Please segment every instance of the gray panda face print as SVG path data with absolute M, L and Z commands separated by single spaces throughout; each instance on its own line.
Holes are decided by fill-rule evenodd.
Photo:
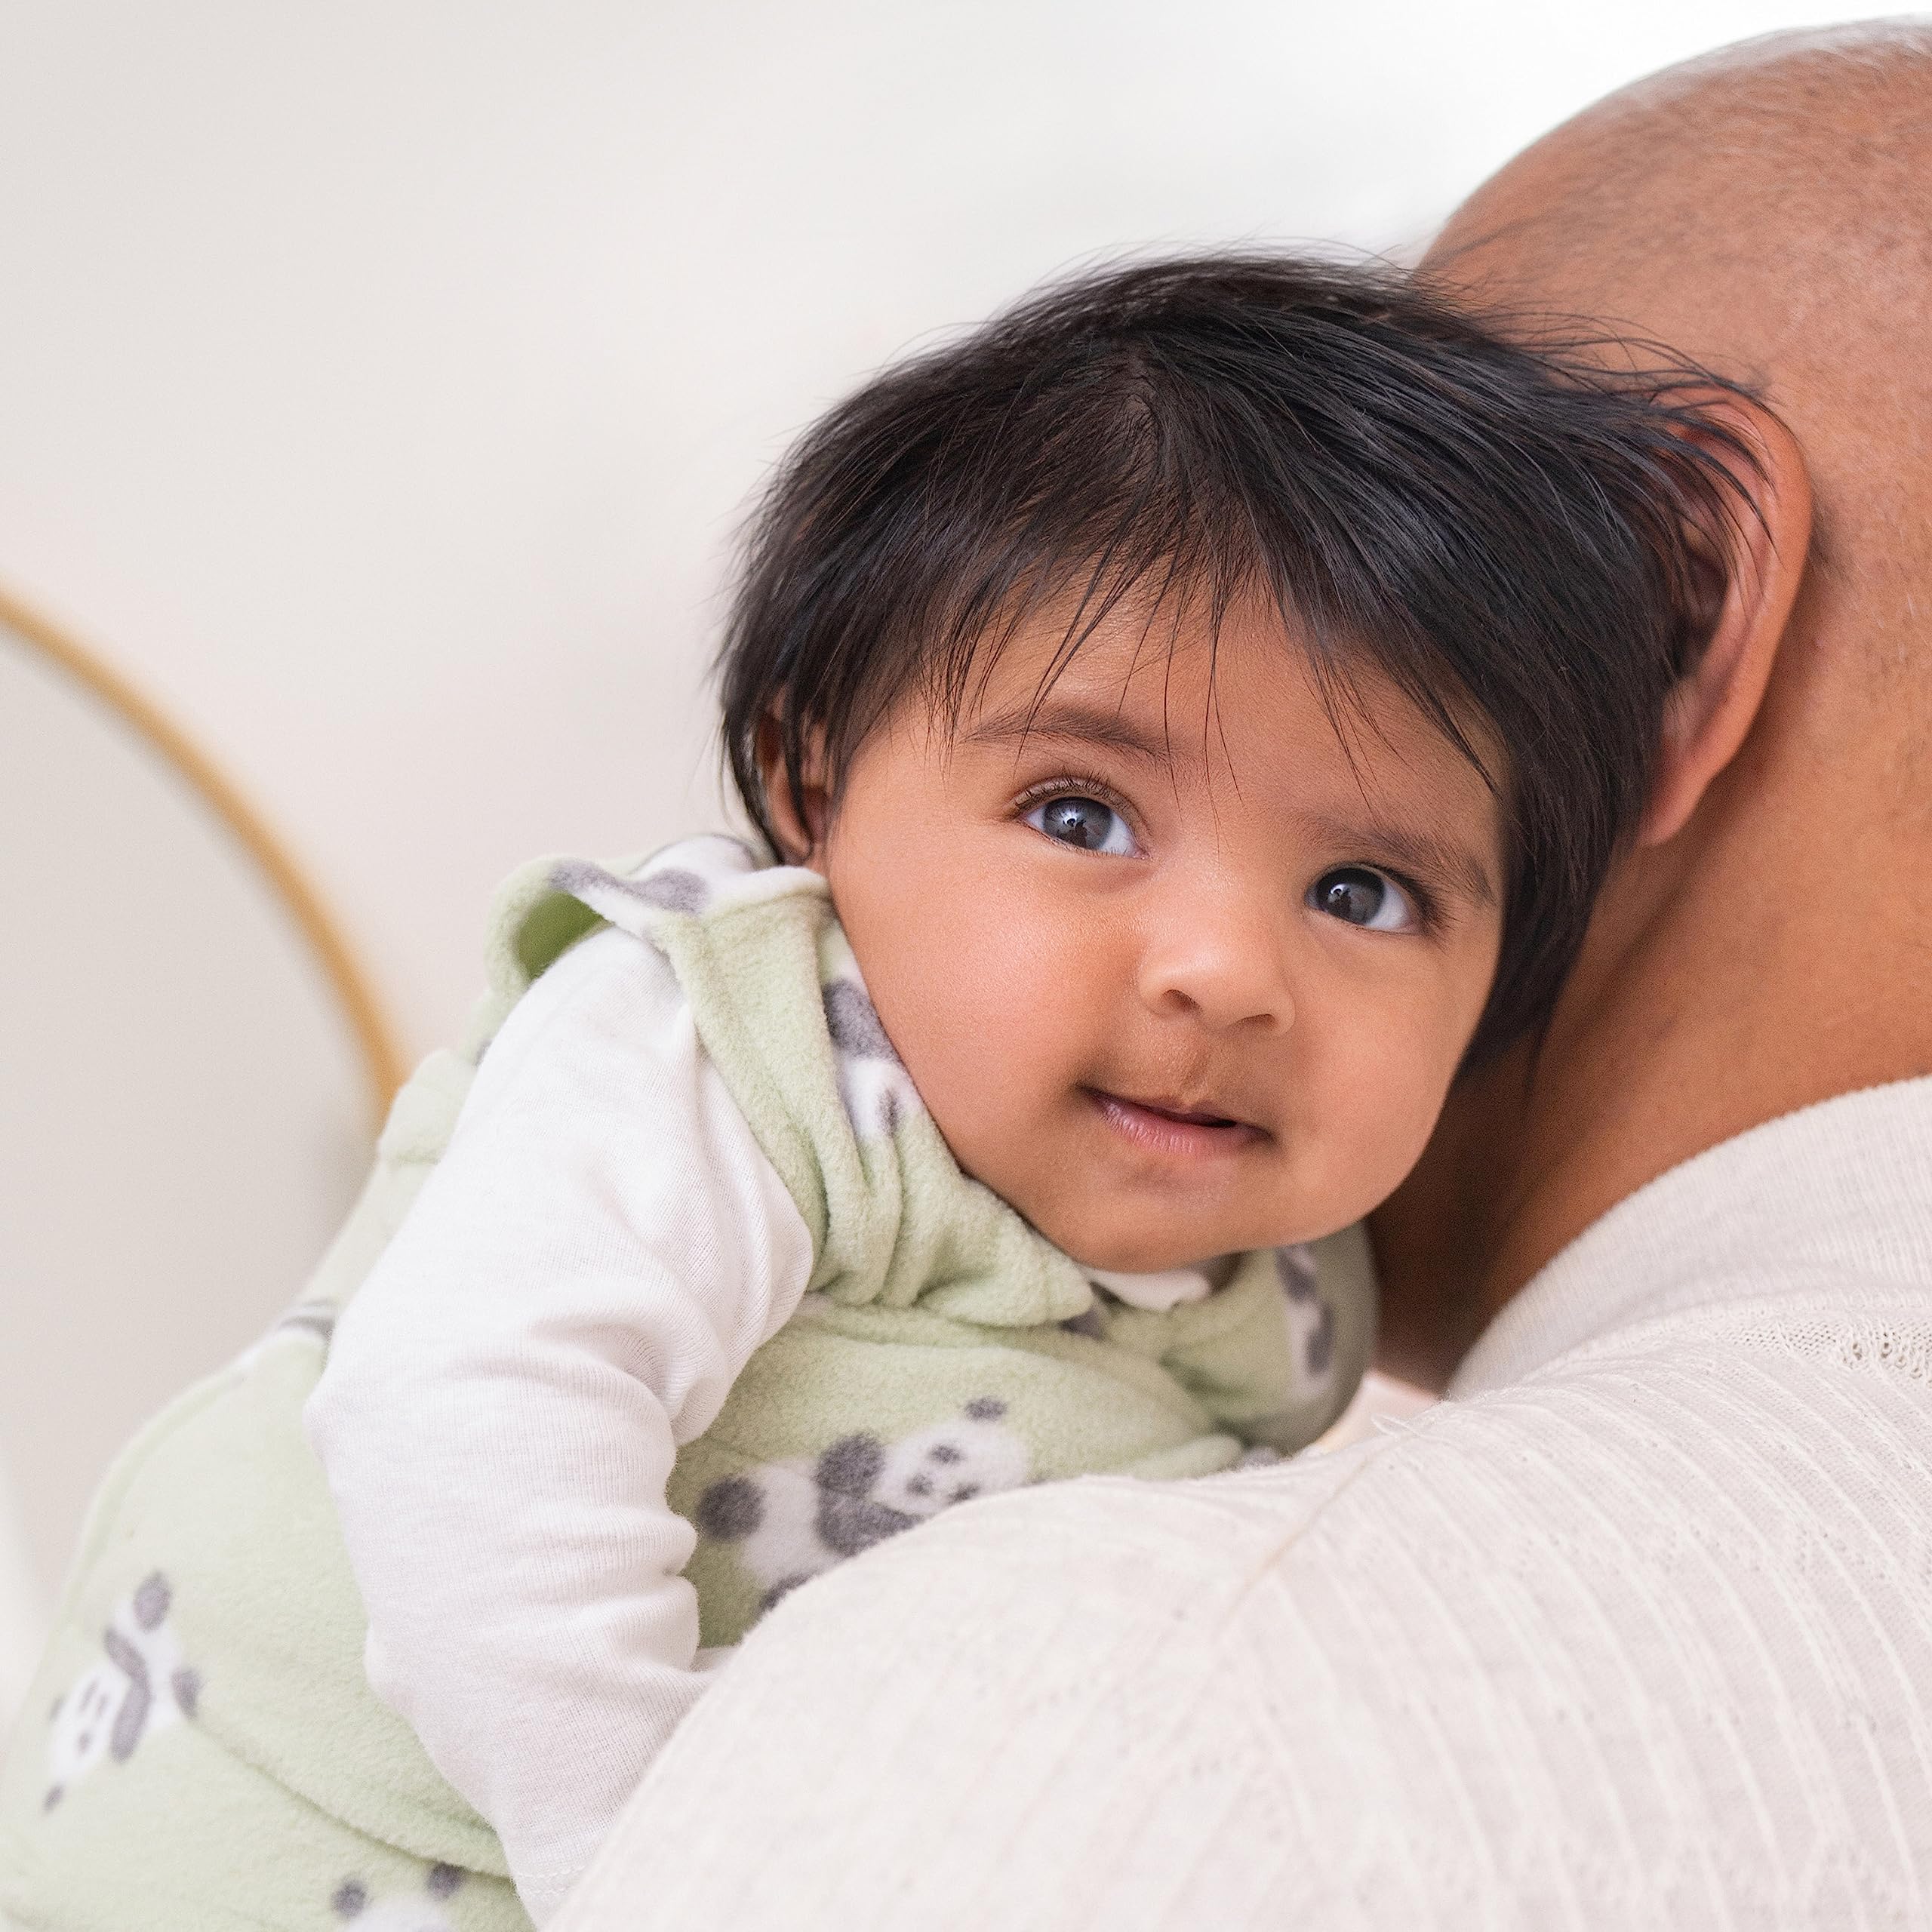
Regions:
M 854 1131 L 862 1139 L 890 1138 L 903 1121 L 921 1109 L 921 1103 L 864 987 L 855 977 L 840 977 L 827 981 L 823 993 L 827 1031 L 834 1050 L 841 1100 Z
M 1305 1244 L 1277 1249 L 1275 1257 L 1277 1275 L 1283 1292 L 1285 1315 L 1295 1362 L 1314 1389 L 1325 1385 L 1333 1371 L 1335 1339 L 1335 1318 L 1333 1309 L 1321 1293 L 1318 1272 L 1311 1250 Z
M 837 979 L 823 988 L 823 997 L 829 1033 L 836 1051 L 845 1059 L 897 1061 L 898 1057 L 865 988 L 851 979 Z
M 50 1780 L 44 1798 L 45 1808 L 51 1809 L 63 1799 L 69 1789 L 107 1756 L 116 1717 L 128 1687 L 124 1675 L 105 1662 L 92 1666 L 55 1703 L 51 1712 L 47 1761 Z
M 892 1444 L 876 1472 L 871 1494 L 887 1507 L 910 1518 L 927 1518 L 957 1503 L 1025 1484 L 1032 1475 L 1031 1454 L 1023 1439 L 1003 1423 L 1006 1406 L 996 1398 L 976 1399 L 961 1417 L 914 1433 Z
M 761 1590 L 764 1609 L 798 1585 L 952 1506 L 993 1491 L 1019 1487 L 1032 1480 L 1032 1456 L 1023 1438 L 1005 1424 L 1006 1403 L 988 1395 L 969 1401 L 960 1415 L 891 1441 L 863 1430 L 842 1435 L 814 1459 L 768 1463 L 721 1478 L 708 1486 L 699 1499 L 692 1519 L 701 1537 L 730 1544 Z
M 819 1457 L 815 1472 L 818 1490 L 815 1527 L 824 1546 L 838 1558 L 849 1558 L 910 1527 L 915 1517 L 884 1504 L 873 1493 L 887 1461 L 887 1450 L 877 1436 L 862 1432 L 845 1436 L 829 1447 Z
M 356 1932 L 453 1932 L 451 1922 L 441 1906 L 458 1890 L 465 1875 L 459 1868 L 438 1862 L 426 1869 L 421 1894 L 400 1894 L 379 1900 L 373 1898 L 368 1884 L 357 1875 L 343 1878 L 330 1898 L 330 1909 L 337 1918 L 355 1927 Z
M 93 1663 L 51 1708 L 46 1748 L 48 1783 L 42 1804 L 51 1810 L 75 1784 L 105 1763 L 125 1764 L 152 1734 L 195 1713 L 202 1687 L 199 1673 L 185 1663 L 169 1621 L 173 1594 L 165 1577 L 156 1571 L 146 1577 L 120 1605 L 102 1634 L 103 1660 Z

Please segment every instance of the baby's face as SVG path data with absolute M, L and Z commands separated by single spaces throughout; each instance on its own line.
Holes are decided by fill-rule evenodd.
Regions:
M 1355 1220 L 1394 1189 L 1420 1153 L 1486 1000 L 1499 949 L 1502 875 L 1500 812 L 1478 775 L 1398 695 L 1365 683 L 1374 719 L 1346 718 L 1346 749 L 1272 614 L 1229 616 L 1211 662 L 1206 637 L 1184 628 L 1171 654 L 1124 611 L 1101 626 L 1028 717 L 1061 632 L 1054 626 L 1016 637 L 955 735 L 912 702 L 863 743 L 822 848 L 815 855 L 886 1029 L 958 1162 L 1079 1262 L 1102 1269 L 1149 1272 L 1318 1236 Z

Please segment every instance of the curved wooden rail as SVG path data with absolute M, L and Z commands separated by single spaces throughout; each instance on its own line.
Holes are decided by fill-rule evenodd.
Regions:
M 372 1108 L 377 1124 L 405 1075 L 405 1064 L 395 1035 L 365 971 L 314 886 L 262 817 L 232 783 L 165 712 L 118 672 L 44 617 L 0 588 L 0 624 L 10 628 L 127 724 L 180 775 L 238 841 L 294 919 L 316 955 L 349 1023 L 363 1058 Z

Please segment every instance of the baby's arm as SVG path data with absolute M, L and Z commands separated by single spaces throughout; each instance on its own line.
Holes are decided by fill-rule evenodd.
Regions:
M 665 1502 L 675 1451 L 709 1425 L 746 1360 L 794 1312 L 813 1267 L 810 1234 L 698 1042 L 691 1011 L 662 956 L 642 940 L 612 930 L 568 953 L 523 998 L 488 1049 L 445 1155 L 397 1236 L 345 1313 L 306 1421 L 328 1475 L 369 1620 L 368 1669 L 375 1689 L 414 1727 L 439 1770 L 500 1835 L 517 1887 L 539 1921 L 558 1903 L 698 1690 L 697 1600 L 680 1573 L 694 1538 Z

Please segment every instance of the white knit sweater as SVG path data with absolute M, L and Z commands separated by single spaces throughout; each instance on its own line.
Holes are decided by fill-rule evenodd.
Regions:
M 1367 1442 L 1272 1469 L 1170 1485 L 1094 1479 L 971 1505 L 801 1589 L 764 1625 L 654 1770 L 555 1927 L 568 1932 L 652 1925 L 835 1932 L 1524 1927 L 1830 1927 L 1932 1926 L 1932 1080 L 1847 1097 L 1760 1128 L 1679 1168 L 1612 1211 L 1539 1275 L 1472 1352 L 1447 1401 Z

